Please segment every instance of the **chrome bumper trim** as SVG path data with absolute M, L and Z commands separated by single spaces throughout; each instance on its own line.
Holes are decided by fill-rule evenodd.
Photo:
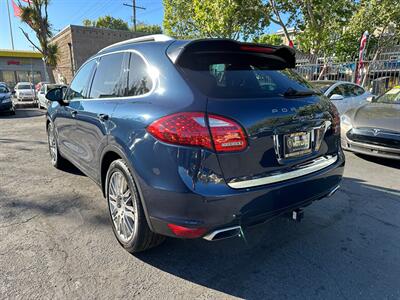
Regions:
M 232 188 L 237 189 L 246 188 L 264 185 L 284 181 L 302 176 L 307 175 L 312 173 L 323 169 L 333 164 L 337 161 L 338 157 L 337 155 L 330 155 L 317 158 L 308 164 L 304 166 L 289 172 L 277 174 L 265 177 L 254 179 L 235 182 L 229 182 L 228 185 Z

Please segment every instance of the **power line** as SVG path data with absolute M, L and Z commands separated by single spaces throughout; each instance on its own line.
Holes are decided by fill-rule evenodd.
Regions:
M 136 32 L 136 25 L 137 21 L 136 16 L 136 9 L 140 9 L 144 10 L 146 9 L 145 7 L 137 6 L 136 5 L 136 0 L 132 0 L 132 4 L 123 3 L 124 6 L 132 7 L 132 15 L 133 27 L 133 31 Z

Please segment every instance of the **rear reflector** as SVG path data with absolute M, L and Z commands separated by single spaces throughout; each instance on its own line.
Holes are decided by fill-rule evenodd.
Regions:
M 168 226 L 175 235 L 179 237 L 190 238 L 198 238 L 204 235 L 207 231 L 207 229 L 205 228 L 190 228 L 177 225 L 173 224 L 168 224 Z
M 178 145 L 196 146 L 214 150 L 217 152 L 228 152 L 244 150 L 247 146 L 247 142 L 245 134 L 242 128 L 234 121 L 221 116 L 213 115 L 209 115 L 207 120 L 205 113 L 199 112 L 183 112 L 163 117 L 157 120 L 148 126 L 147 131 L 152 134 L 155 138 L 167 143 Z

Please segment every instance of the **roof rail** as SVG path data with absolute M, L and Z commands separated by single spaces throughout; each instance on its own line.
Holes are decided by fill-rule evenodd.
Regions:
M 173 38 L 169 36 L 162 34 L 155 34 L 153 35 L 147 35 L 135 38 L 130 39 L 113 44 L 106 47 L 100 50 L 99 53 L 104 51 L 110 48 L 117 46 L 119 46 L 132 43 L 149 42 L 157 42 L 173 40 Z

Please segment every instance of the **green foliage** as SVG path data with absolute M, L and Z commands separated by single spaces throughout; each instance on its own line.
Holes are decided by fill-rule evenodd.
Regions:
M 282 45 L 283 41 L 283 40 L 279 35 L 275 34 L 265 34 L 263 35 L 262 35 L 253 39 L 254 42 L 259 43 L 273 45 Z
M 269 22 L 264 6 L 261 0 L 163 0 L 164 8 L 164 18 L 163 25 L 166 33 L 170 35 L 182 38 L 201 38 L 205 37 L 242 39 L 247 41 L 251 36 L 260 34 L 265 27 Z
M 136 27 L 136 31 L 150 34 L 160 34 L 162 33 L 162 29 L 160 25 L 155 25 L 142 23 L 138 23 Z
M 83 25 L 86 26 L 91 26 L 99 28 L 103 28 L 119 30 L 129 30 L 129 28 L 128 23 L 121 19 L 112 17 L 112 16 L 107 15 L 105 16 L 100 17 L 96 20 L 92 21 L 88 19 L 83 20 Z
M 51 25 L 48 20 L 48 14 L 47 10 L 50 0 L 31 0 L 29 6 L 22 6 L 20 3 L 19 5 L 21 9 L 21 21 L 25 23 L 34 31 L 38 41 L 39 41 L 39 45 L 35 44 L 30 38 L 27 32 L 20 28 L 24 35 L 31 44 L 40 52 L 41 52 L 47 64 L 51 66 L 56 66 L 58 58 L 58 46 L 55 44 L 50 44 L 50 39 L 52 36 Z

